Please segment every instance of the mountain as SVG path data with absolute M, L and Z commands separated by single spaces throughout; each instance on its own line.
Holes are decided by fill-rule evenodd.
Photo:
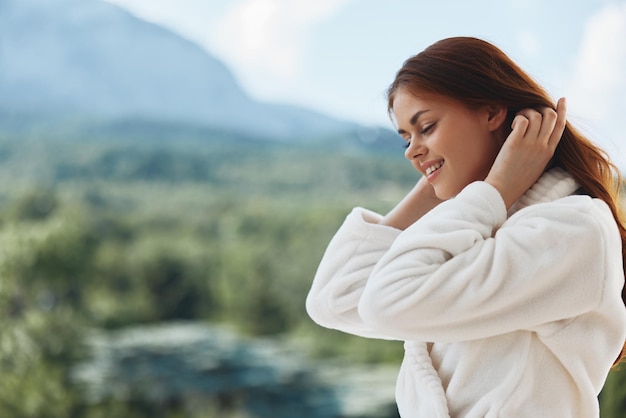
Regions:
M 119 7 L 100 0 L 0 0 L 0 123 L 38 123 L 44 120 L 49 126 L 69 121 L 134 119 L 172 123 L 187 123 L 242 133 L 262 138 L 300 140 L 362 130 L 358 125 L 295 106 L 263 103 L 251 99 L 241 88 L 227 67 L 199 46 L 160 26 L 138 19 Z

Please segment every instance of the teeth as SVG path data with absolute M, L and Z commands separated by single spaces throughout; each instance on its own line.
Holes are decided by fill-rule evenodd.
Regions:
M 438 169 L 443 165 L 443 161 L 441 161 L 427 168 L 425 173 L 428 176 L 432 173 Z

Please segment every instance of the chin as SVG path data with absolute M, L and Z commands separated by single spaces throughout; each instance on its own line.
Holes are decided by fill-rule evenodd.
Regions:
M 439 199 L 443 201 L 448 200 L 453 198 L 461 192 L 463 188 L 453 190 L 445 189 L 435 188 L 435 194 Z
M 454 197 L 457 194 L 451 195 L 450 193 L 440 192 L 436 190 L 435 189 L 435 194 L 437 198 L 443 201 L 448 200 Z

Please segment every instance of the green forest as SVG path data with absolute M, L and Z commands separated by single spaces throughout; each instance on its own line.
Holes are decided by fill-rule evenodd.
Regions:
M 400 363 L 402 344 L 362 339 L 319 328 L 309 320 L 304 309 L 304 300 L 324 248 L 350 209 L 357 205 L 384 212 L 392 207 L 417 180 L 417 175 L 403 159 L 401 147 L 382 147 L 343 138 L 330 138 L 307 144 L 261 141 L 220 132 L 135 129 L 127 126 L 114 130 L 69 132 L 48 135 L 43 132 L 17 132 L 0 135 L 0 344 L 0 416 L 17 418 L 184 417 L 249 417 L 235 405 L 211 412 L 206 405 L 195 409 L 184 403 L 153 404 L 139 398 L 124 402 L 115 399 L 89 400 L 72 375 L 73 367 L 91 356 L 86 341 L 94 330 L 119 330 L 127 327 L 176 321 L 199 321 L 224 326 L 250 338 L 278 337 L 307 347 L 307 355 L 314 359 L 336 358 L 360 364 Z M 621 418 L 626 410 L 626 376 L 614 371 L 601 395 L 602 418 Z

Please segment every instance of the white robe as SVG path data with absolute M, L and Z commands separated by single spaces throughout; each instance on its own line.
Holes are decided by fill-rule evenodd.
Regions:
M 404 231 L 377 224 L 382 216 L 358 207 L 352 211 L 329 244 L 314 279 L 306 304 L 310 317 L 322 326 L 366 337 L 405 341 L 405 352 L 396 387 L 396 398 L 402 418 L 565 417 L 593 418 L 599 416 L 597 396 L 626 338 L 626 310 L 620 296 L 624 280 L 620 236 L 613 216 L 604 201 L 574 194 L 579 185 L 562 169 L 554 169 L 544 175 L 508 212 L 498 191 L 486 182 L 473 182 L 454 198 L 442 203 Z

